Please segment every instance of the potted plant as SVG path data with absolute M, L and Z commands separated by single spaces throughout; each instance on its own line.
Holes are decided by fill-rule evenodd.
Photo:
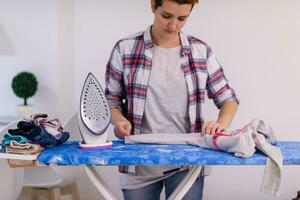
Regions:
M 24 99 L 24 101 L 22 105 L 18 105 L 17 109 L 19 117 L 24 117 L 33 114 L 33 106 L 28 104 L 27 101 L 28 98 L 33 96 L 36 92 L 38 88 L 38 82 L 34 74 L 33 74 L 29 72 L 20 72 L 13 78 L 12 83 L 12 88 L 15 95 L 19 97 Z

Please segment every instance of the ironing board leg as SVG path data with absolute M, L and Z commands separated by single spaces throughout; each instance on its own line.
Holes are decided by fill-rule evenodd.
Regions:
M 177 187 L 173 192 L 168 199 L 169 200 L 179 200 L 183 199 L 184 196 L 192 186 L 195 181 L 199 175 L 201 171 L 202 166 L 191 166 L 188 173 L 187 174 Z
M 97 172 L 93 166 L 84 166 L 84 168 L 88 176 L 97 189 L 101 194 L 104 198 L 106 200 L 117 200 L 113 193 L 110 189 Z

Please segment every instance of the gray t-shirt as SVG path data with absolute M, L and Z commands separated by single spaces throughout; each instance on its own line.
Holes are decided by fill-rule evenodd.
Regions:
M 148 85 L 146 99 L 145 109 L 141 129 L 141 134 L 146 134 L 157 133 L 161 134 L 166 133 L 188 133 L 190 130 L 190 124 L 188 112 L 188 92 L 186 83 L 183 72 L 180 65 L 180 59 L 181 45 L 173 48 L 165 48 L 154 46 L 151 72 Z M 165 173 L 168 171 L 172 172 L 173 169 L 179 168 L 182 166 L 135 166 L 135 174 L 121 174 L 121 188 L 128 189 L 143 187 L 159 180 L 161 180 L 171 175 L 173 173 Z M 181 169 L 186 169 L 186 167 Z

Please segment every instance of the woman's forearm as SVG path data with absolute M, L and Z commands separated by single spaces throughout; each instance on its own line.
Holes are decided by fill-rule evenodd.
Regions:
M 115 108 L 114 108 L 110 110 L 111 112 L 111 122 L 113 126 L 114 124 L 114 126 L 119 122 L 124 121 L 128 121 L 123 115 L 119 109 Z
M 238 103 L 235 101 L 226 101 L 222 106 L 220 110 L 217 122 L 224 125 L 227 129 L 230 124 L 236 112 L 238 107 Z

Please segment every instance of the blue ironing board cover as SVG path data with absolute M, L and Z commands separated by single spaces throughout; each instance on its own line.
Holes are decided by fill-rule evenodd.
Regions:
M 189 145 L 164 145 L 142 144 L 125 144 L 122 140 L 113 141 L 113 147 L 109 149 L 97 150 L 80 150 L 78 141 L 69 141 L 61 145 L 45 149 L 38 157 L 37 159 L 39 163 L 48 165 L 52 164 L 57 165 L 263 165 L 266 163 L 267 157 L 260 152 L 256 152 L 251 158 L 239 158 L 230 153 L 207 149 Z M 295 142 L 284 141 L 278 142 L 277 146 L 281 149 L 284 159 L 284 165 L 300 165 L 300 142 Z

